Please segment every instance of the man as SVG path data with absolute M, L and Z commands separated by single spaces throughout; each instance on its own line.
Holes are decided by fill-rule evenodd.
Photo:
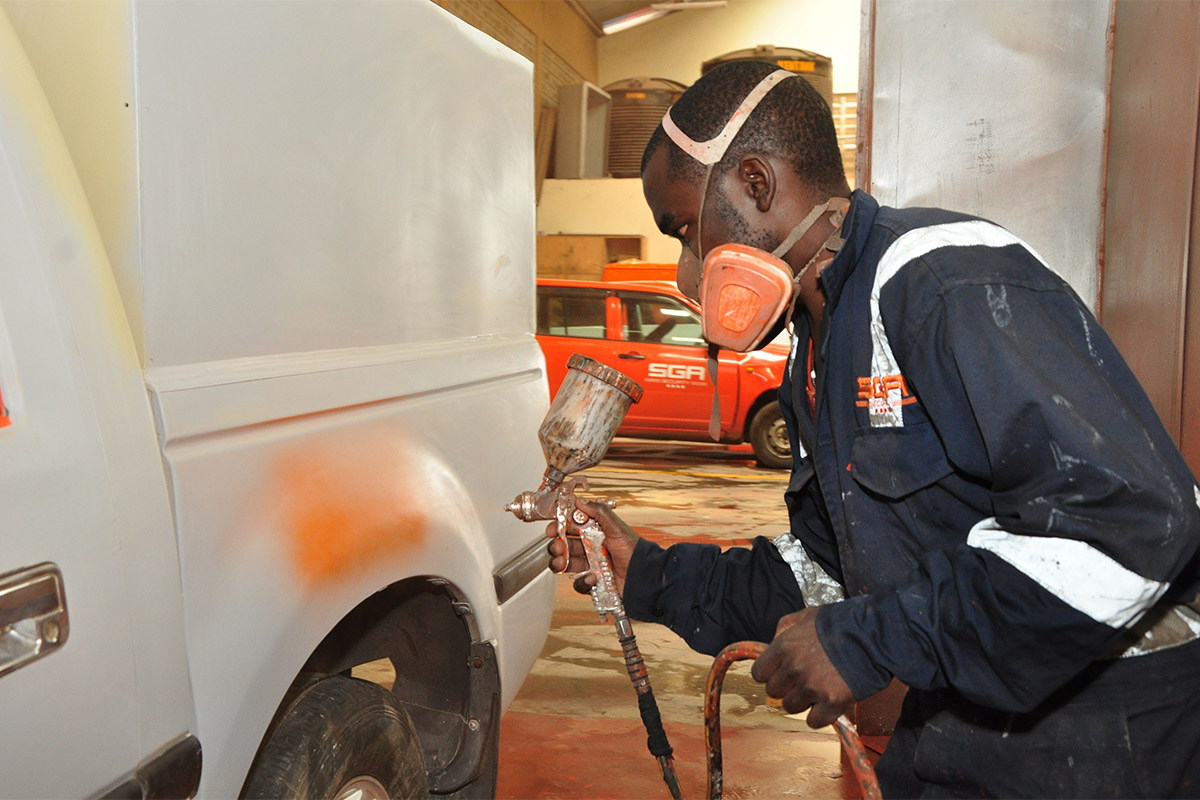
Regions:
M 729 243 L 775 253 L 795 279 L 792 358 L 780 394 L 796 464 L 786 494 L 791 533 L 723 553 L 713 546 L 679 544 L 666 550 L 638 537 L 607 507 L 580 501 L 580 507 L 601 521 L 629 615 L 668 625 L 699 651 L 711 653 L 740 638 L 772 642 L 752 673 L 790 713 L 809 708 L 809 725 L 820 726 L 897 678 L 911 688 L 878 773 L 886 796 L 1200 796 L 1200 488 L 1120 355 L 1082 302 L 1021 240 L 989 222 L 937 209 L 889 209 L 845 184 L 830 111 L 809 84 L 758 62 L 738 62 L 710 71 L 679 99 L 649 143 L 643 163 L 644 193 L 660 228 L 683 244 L 678 281 L 683 292 L 699 298 L 704 268 L 713 283 Z M 706 330 L 721 331 L 714 292 L 702 298 Z M 558 544 L 551 544 L 552 567 L 582 568 L 574 550 L 568 565 Z

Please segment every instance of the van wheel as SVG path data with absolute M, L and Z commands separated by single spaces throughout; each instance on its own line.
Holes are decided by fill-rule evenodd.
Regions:
M 781 409 L 777 401 L 773 401 L 762 407 L 755 415 L 749 428 L 749 440 L 759 465 L 767 468 L 784 469 L 792 467 L 791 447 Z
M 338 800 L 390 800 L 428 797 L 428 788 L 421 750 L 409 715 L 391 693 L 379 685 L 358 679 L 334 675 L 316 680 L 297 694 L 262 746 L 242 795 L 247 798 L 334 798 Z

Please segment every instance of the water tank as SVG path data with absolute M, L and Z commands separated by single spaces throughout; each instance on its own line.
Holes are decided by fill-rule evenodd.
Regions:
M 614 82 L 602 88 L 611 96 L 609 124 L 607 171 L 614 178 L 639 178 L 642 154 L 649 139 L 668 108 L 675 102 L 687 87 L 680 83 L 662 78 L 640 77 Z
M 777 47 L 773 45 L 760 45 L 753 48 L 731 52 L 703 62 L 701 69 L 701 75 L 722 64 L 737 61 L 764 61 L 801 75 L 810 82 L 832 109 L 833 101 L 832 61 L 829 57 L 805 50 L 795 48 Z

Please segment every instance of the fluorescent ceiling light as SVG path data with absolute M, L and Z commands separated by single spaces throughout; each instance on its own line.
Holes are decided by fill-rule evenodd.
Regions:
M 666 11 L 724 7 L 727 6 L 727 0 L 669 0 L 665 2 L 655 2 L 651 4 L 650 9 Z
M 670 10 L 657 10 L 651 7 L 647 7 L 603 22 L 601 27 L 605 35 L 616 33 L 659 18 L 667 14 Z
M 601 26 L 602 30 L 605 35 L 616 33 L 659 18 L 673 11 L 723 7 L 727 6 L 727 0 L 667 0 L 663 2 L 653 2 L 649 6 L 627 14 L 604 21 Z

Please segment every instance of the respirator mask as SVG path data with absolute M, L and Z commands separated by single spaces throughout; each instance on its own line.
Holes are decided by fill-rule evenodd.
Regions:
M 687 247 L 680 259 L 680 271 L 699 271 L 702 276 L 697 300 L 701 304 L 702 335 L 712 345 L 738 352 L 748 352 L 761 348 L 781 332 L 799 297 L 798 284 L 810 267 L 828 250 L 826 262 L 842 243 L 832 235 L 808 264 L 793 276 L 791 268 L 781 257 L 832 207 L 836 212 L 831 221 L 835 228 L 839 227 L 848 203 L 842 198 L 835 198 L 814 208 L 772 252 L 741 244 L 727 243 L 711 250 L 702 261 Z
M 714 387 L 714 403 L 709 433 L 715 441 L 720 438 L 719 401 L 717 390 L 717 349 L 724 348 L 739 352 L 748 352 L 762 347 L 778 334 L 789 320 L 799 295 L 798 284 L 809 268 L 819 261 L 828 261 L 841 246 L 840 229 L 849 202 L 843 198 L 831 198 L 828 202 L 815 206 L 771 253 L 748 245 L 726 243 L 699 255 L 685 245 L 679 261 L 679 274 L 701 274 L 699 301 L 701 308 L 702 334 L 709 343 L 708 371 Z M 779 70 L 764 77 L 744 99 L 718 135 L 706 142 L 696 142 L 675 126 L 669 109 L 662 119 L 663 130 L 683 151 L 706 167 L 697 217 L 697 245 L 702 248 L 700 226 L 713 169 L 723 158 L 729 146 L 751 113 L 773 87 L 787 78 L 798 77 L 786 70 Z M 831 208 L 836 212 L 831 219 L 833 231 L 806 266 L 794 275 L 783 257 Z
M 843 198 L 832 198 L 829 202 L 816 206 L 793 229 L 780 245 L 770 252 L 742 244 L 724 244 L 704 254 L 697 254 L 685 246 L 678 265 L 680 274 L 702 274 L 699 298 L 704 338 L 714 345 L 739 352 L 747 352 L 763 346 L 780 331 L 784 313 L 794 307 L 798 282 L 813 261 L 794 275 L 782 258 L 818 221 L 831 207 L 838 211 L 832 219 L 834 230 L 818 252 L 836 251 L 842 242 L 837 235 L 848 202 Z M 709 141 L 697 142 L 682 132 L 675 124 L 668 109 L 662 120 L 664 131 L 683 151 L 706 167 L 697 219 L 697 243 L 701 242 L 700 227 L 713 168 L 724 156 L 729 146 L 749 116 L 769 91 L 782 81 L 797 76 L 786 70 L 778 70 L 762 78 L 733 113 L 720 133 Z

